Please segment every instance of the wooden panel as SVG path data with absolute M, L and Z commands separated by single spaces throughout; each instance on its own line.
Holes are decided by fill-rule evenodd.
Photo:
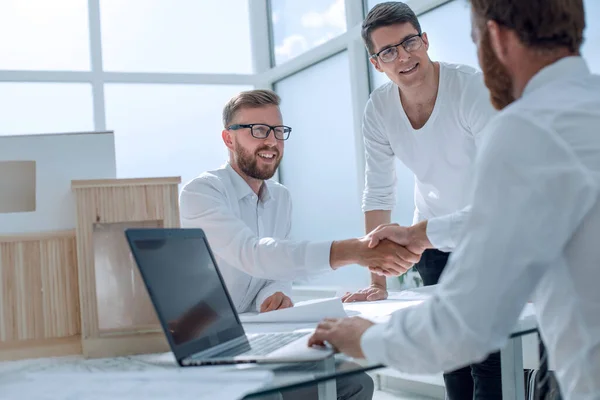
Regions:
M 164 184 L 164 178 L 158 178 L 144 186 L 143 179 L 130 181 L 131 185 L 123 185 L 119 182 L 87 181 L 72 184 L 77 197 L 77 240 L 79 265 L 80 293 L 82 308 L 82 334 L 84 353 L 90 357 L 86 340 L 111 335 L 139 333 L 145 331 L 158 329 L 158 321 L 136 267 L 132 268 L 128 247 L 122 232 L 125 227 L 134 227 L 144 224 L 156 225 L 157 221 L 164 227 L 179 227 L 178 192 L 178 184 L 170 178 L 166 178 L 169 184 Z M 99 240 L 98 231 L 100 227 L 114 230 L 120 239 L 105 237 L 106 240 Z M 102 354 L 101 344 L 97 344 L 93 354 Z M 109 304 L 105 304 L 111 293 L 115 295 Z M 114 253 L 107 253 L 106 249 L 111 247 L 115 249 Z M 112 308 L 116 314 L 112 318 L 108 317 Z M 108 346 L 112 341 L 100 341 L 94 343 L 104 343 Z M 125 289 L 125 284 L 135 288 Z M 105 354 L 112 354 L 108 347 Z M 122 350 L 127 354 L 125 345 Z M 130 273 L 126 278 L 124 273 Z
M 80 321 L 75 235 L 74 231 L 45 234 L 36 236 L 30 235 L 19 237 L 0 237 L 0 344 L 27 340 L 38 340 L 73 336 L 80 334 Z
M 0 361 L 6 361 L 47 357 L 55 357 L 73 355 L 78 355 L 82 354 L 82 345 L 80 335 L 61 338 L 55 338 L 40 340 L 29 340 L 16 342 L 4 343 L 0 342 Z
M 125 186 L 129 187 L 136 186 L 146 186 L 155 185 L 166 186 L 181 183 L 181 177 L 162 177 L 158 178 L 132 178 L 108 179 L 86 180 L 73 180 L 71 187 L 74 189 L 79 189 L 97 187 L 105 188 L 108 187 L 120 187 Z
M 138 222 L 114 223 L 106 224 L 100 223 L 94 224 L 93 237 L 95 268 L 95 279 L 98 309 L 98 327 L 101 332 L 119 330 L 134 330 L 151 327 L 160 329 L 160 325 L 144 284 L 134 260 L 124 234 L 126 228 L 139 228 L 162 227 L 162 221 L 142 221 Z

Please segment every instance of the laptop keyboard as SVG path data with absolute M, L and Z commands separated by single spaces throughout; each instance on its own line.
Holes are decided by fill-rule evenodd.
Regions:
M 247 349 L 247 345 L 243 344 L 219 353 L 218 357 L 221 358 L 223 357 L 244 355 L 245 356 L 264 356 L 306 335 L 306 333 L 271 333 L 267 334 L 259 334 L 255 336 L 250 336 L 248 340 L 250 344 L 251 350 L 243 351 Z

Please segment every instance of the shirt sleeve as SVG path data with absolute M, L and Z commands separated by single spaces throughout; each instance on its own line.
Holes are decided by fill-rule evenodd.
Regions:
M 472 209 L 466 223 L 465 235 L 452 255 L 433 296 L 418 306 L 397 311 L 386 324 L 376 325 L 368 329 L 361 339 L 362 349 L 369 361 L 383 363 L 399 370 L 414 373 L 437 373 L 482 360 L 490 353 L 503 348 L 522 310 L 542 276 L 557 265 L 569 240 L 597 199 L 598 189 L 592 177 L 568 147 L 552 133 L 518 116 L 508 116 L 494 126 L 490 140 L 485 143 L 478 161 Z
M 395 205 L 396 176 L 395 161 L 395 156 L 386 135 L 383 133 L 377 112 L 371 98 L 368 100 L 363 118 L 363 137 L 365 148 L 365 187 L 363 192 L 362 207 L 363 212 L 375 210 L 392 210 Z
M 454 213 L 429 219 L 427 223 L 427 229 L 426 234 L 428 239 L 435 248 L 447 252 L 454 251 L 461 235 L 470 211 L 471 207 L 470 205 Z
M 332 241 L 317 242 L 297 241 L 267 237 L 259 237 L 240 219 L 231 210 L 224 189 L 216 177 L 200 177 L 184 187 L 180 195 L 181 227 L 186 228 L 199 228 L 203 229 L 214 252 L 234 267 L 257 278 L 289 280 L 310 276 L 316 273 L 331 271 L 329 260 Z

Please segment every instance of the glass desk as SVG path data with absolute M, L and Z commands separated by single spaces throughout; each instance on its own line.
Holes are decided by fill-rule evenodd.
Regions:
M 322 361 L 315 363 L 300 363 L 266 367 L 274 372 L 273 380 L 260 389 L 243 398 L 248 399 L 267 398 L 268 394 L 274 396 L 279 393 L 285 394 L 299 389 L 314 388 L 314 392 L 319 400 L 337 400 L 337 380 L 344 380 L 348 381 L 360 374 L 386 367 L 382 364 L 368 363 L 363 360 L 354 360 L 339 354 Z M 256 368 L 266 368 L 261 366 Z
M 228 366 L 178 367 L 172 353 L 161 353 L 109 358 L 85 359 L 81 356 L 56 357 L 0 362 L 0 400 L 20 398 L 64 400 L 73 399 L 83 400 L 152 398 L 157 400 L 184 399 L 208 399 L 231 400 L 243 398 L 265 399 L 278 398 L 280 393 L 286 394 L 292 391 L 302 390 L 301 398 L 328 400 L 337 400 L 336 379 L 353 379 L 359 374 L 384 366 L 355 361 L 339 354 L 317 363 L 311 362 L 280 364 L 240 364 Z M 241 392 L 234 394 L 224 388 L 233 379 L 240 379 L 246 383 L 258 379 Z M 34 375 L 38 380 L 29 383 L 26 377 Z M 147 389 L 150 382 L 155 389 Z M 232 378 L 231 372 L 238 374 Z
M 268 398 L 279 393 L 287 394 L 293 390 L 299 390 L 313 387 L 319 400 L 335 400 L 337 396 L 336 379 L 357 379 L 358 374 L 384 368 L 384 365 L 367 363 L 363 360 L 356 360 L 338 354 L 318 363 L 296 363 L 284 365 L 260 365 L 253 364 L 227 367 L 238 371 L 242 369 L 267 369 L 273 372 L 270 380 L 243 393 L 247 399 Z M 26 360 L 11 362 L 0 362 L 0 399 L 2 399 L 2 382 L 12 382 L 23 373 L 46 373 L 51 372 L 78 373 L 137 371 L 142 372 L 165 374 L 179 369 L 171 353 L 125 357 L 87 360 L 80 356 Z M 532 306 L 527 304 L 505 347 L 501 350 L 502 368 L 503 398 L 521 400 L 525 397 L 523 367 L 522 336 L 536 331 L 537 327 Z M 419 303 L 413 299 L 406 300 L 396 299 L 402 303 L 394 305 L 391 301 L 374 304 L 363 303 L 359 310 L 349 304 L 344 307 L 349 311 L 359 311 L 365 318 L 374 317 L 378 314 L 386 314 L 399 307 L 410 307 Z M 270 323 L 245 325 L 246 333 L 295 331 L 314 328 L 316 324 L 291 324 Z M 169 382 L 169 386 L 177 386 L 177 382 Z M 230 400 L 225 395 L 218 400 Z M 426 290 L 419 291 L 421 296 Z M 197 398 L 203 398 L 199 392 Z

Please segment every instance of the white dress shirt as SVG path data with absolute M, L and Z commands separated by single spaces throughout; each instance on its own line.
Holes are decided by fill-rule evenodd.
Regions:
M 491 104 L 488 91 L 484 84 L 482 74 L 471 67 L 440 62 L 439 88 L 434 108 L 426 124 L 421 129 L 414 129 L 404 111 L 397 86 L 393 81 L 384 84 L 372 93 L 367 103 L 363 119 L 363 132 L 366 156 L 365 187 L 362 206 L 363 212 L 374 210 L 392 210 L 395 205 L 396 183 L 395 158 L 399 159 L 413 172 L 415 180 L 415 210 L 413 223 L 428 219 L 427 234 L 433 245 L 442 251 L 450 251 L 454 248 L 464 222 L 472 179 L 472 166 L 483 129 L 491 117 L 497 114 Z
M 185 185 L 180 196 L 181 227 L 186 228 L 202 228 L 205 233 L 236 308 L 240 312 L 259 310 L 262 301 L 279 290 L 291 298 L 291 280 L 331 270 L 329 261 L 331 242 L 290 241 L 292 201 L 288 190 L 283 185 L 271 180 L 265 182 L 258 197 L 244 179 L 227 163 L 219 169 L 206 172 Z
M 433 298 L 416 307 L 395 312 L 388 323 L 370 327 L 361 339 L 362 349 L 369 360 L 383 363 L 402 371 L 414 373 L 437 373 L 482 360 L 490 353 L 504 346 L 526 302 L 533 299 L 537 320 L 562 392 L 566 399 L 600 399 L 600 76 L 591 75 L 582 57 L 569 57 L 541 70 L 528 82 L 522 97 L 507 108 L 491 121 L 481 151 L 477 157 L 475 183 L 471 212 L 466 222 L 464 233 L 443 274 Z

